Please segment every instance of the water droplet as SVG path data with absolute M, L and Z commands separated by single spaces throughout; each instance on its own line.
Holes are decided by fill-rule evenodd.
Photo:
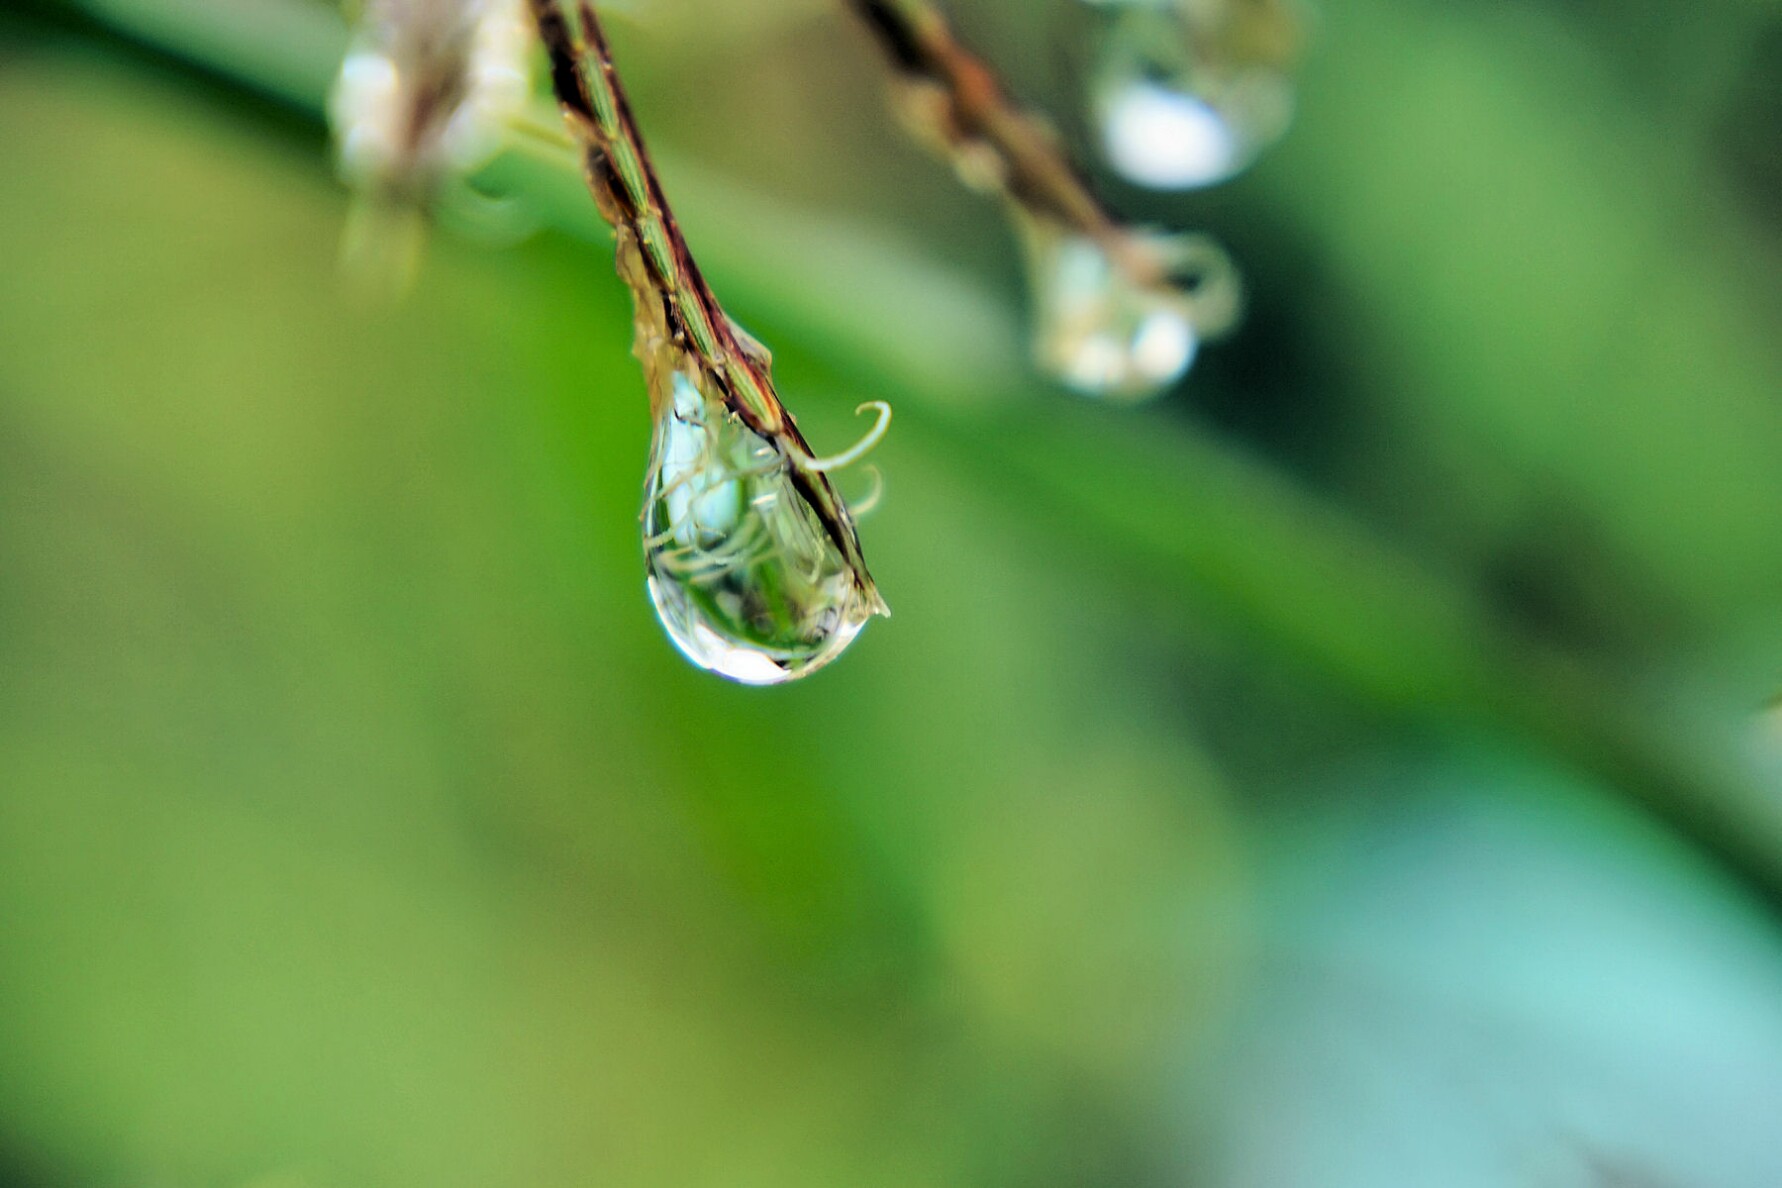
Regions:
M 697 666 L 746 685 L 773 685 L 805 676 L 838 657 L 883 606 L 869 581 L 855 569 L 810 503 L 810 485 L 828 483 L 822 476 L 802 469 L 783 444 L 756 433 L 719 401 L 707 397 L 686 375 L 677 372 L 672 379 L 672 399 L 656 429 L 644 524 L 649 591 L 663 625 L 680 651 Z
M 1299 38 L 1297 19 L 1275 0 L 1087 0 L 1109 14 L 1093 86 L 1093 104 L 1106 156 L 1115 169 L 1134 183 L 1158 189 L 1187 189 L 1219 184 L 1245 169 L 1287 130 L 1293 111 L 1293 88 L 1290 73 Z
M 1117 259 L 1112 246 L 1048 223 L 1026 218 L 1023 225 L 1034 304 L 1034 338 L 1037 363 L 1072 389 L 1093 397 L 1136 402 L 1157 395 L 1181 379 L 1192 366 L 1202 341 L 1225 331 L 1235 322 L 1240 298 L 1236 275 L 1223 251 L 1203 236 L 1122 232 Z

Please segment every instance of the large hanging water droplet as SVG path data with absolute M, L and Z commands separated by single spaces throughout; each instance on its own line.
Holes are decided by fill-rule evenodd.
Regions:
M 1202 341 L 1227 331 L 1236 319 L 1241 298 L 1237 276 L 1221 248 L 1202 236 L 1126 232 L 1112 245 L 1052 224 L 1027 218 L 1022 225 L 1034 305 L 1034 345 L 1038 365 L 1084 396 L 1136 402 L 1157 395 L 1181 379 L 1192 366 Z
M 656 429 L 644 524 L 649 591 L 661 621 L 679 650 L 697 666 L 746 685 L 772 685 L 803 677 L 838 657 L 883 606 L 867 579 L 851 563 L 810 503 L 812 484 L 827 483 L 821 475 L 804 472 L 781 444 L 759 435 L 720 402 L 709 398 L 684 374 L 673 375 L 671 403 Z
M 1217 184 L 1244 170 L 1286 131 L 1294 110 L 1291 71 L 1299 40 L 1298 21 L 1280 0 L 1086 0 L 1109 14 L 1093 84 L 1093 106 L 1106 155 L 1115 169 L 1134 183 L 1158 189 L 1189 189 Z

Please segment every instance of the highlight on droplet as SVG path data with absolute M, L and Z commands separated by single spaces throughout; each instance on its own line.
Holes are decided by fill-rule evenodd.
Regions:
M 1291 72 L 1300 37 L 1299 22 L 1282 0 L 1083 0 L 1100 13 L 1104 28 L 1092 82 L 1092 104 L 1104 152 L 1112 168 L 1133 183 L 1157 189 L 1191 189 L 1219 184 L 1243 171 L 1284 134 L 1291 122 L 1294 102 Z
M 1239 167 L 1239 145 L 1227 120 L 1202 98 L 1177 91 L 1147 79 L 1139 79 L 1102 98 L 1100 124 L 1109 161 L 1127 180 L 1156 189 L 1177 189 L 1209 186 L 1232 175 Z

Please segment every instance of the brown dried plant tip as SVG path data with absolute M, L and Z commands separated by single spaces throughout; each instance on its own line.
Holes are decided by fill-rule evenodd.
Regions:
M 530 0 L 549 57 L 553 86 L 581 155 L 595 202 L 614 231 L 617 270 L 632 292 L 635 310 L 634 351 L 644 370 L 655 428 L 644 515 L 649 590 L 675 644 L 697 665 L 746 684 L 776 684 L 810 673 L 841 654 L 873 615 L 888 613 L 866 566 L 851 513 L 827 476 L 876 445 L 888 423 L 889 409 L 874 404 L 879 422 L 859 447 L 833 458 L 816 457 L 772 386 L 769 353 L 725 314 L 693 259 L 665 197 L 615 67 L 597 13 L 584 1 L 571 16 L 551 0 Z
M 339 172 L 356 194 L 342 250 L 355 280 L 394 291 L 404 289 L 418 262 L 426 211 L 444 191 L 462 187 L 462 179 L 495 153 L 531 96 L 530 37 L 522 0 L 367 0 L 356 18 L 354 36 L 329 96 L 329 119 L 336 138 Z
M 923 0 L 847 0 L 856 14 L 873 31 L 899 77 L 900 108 L 914 132 L 951 163 L 965 184 L 1004 199 L 1027 254 L 1035 307 L 1036 358 L 1043 368 L 1082 393 L 1118 399 L 1141 399 L 1159 393 L 1188 372 L 1202 340 L 1227 332 L 1236 322 L 1241 302 L 1240 283 L 1223 249 L 1205 236 L 1161 234 L 1131 227 L 1105 207 L 1046 121 L 1014 100 L 989 64 L 960 41 L 936 6 Z

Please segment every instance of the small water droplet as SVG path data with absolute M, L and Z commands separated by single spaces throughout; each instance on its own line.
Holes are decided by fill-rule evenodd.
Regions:
M 805 676 L 840 656 L 883 605 L 847 559 L 809 503 L 800 483 L 824 482 L 820 475 L 804 475 L 782 446 L 756 433 L 718 400 L 709 399 L 685 374 L 673 375 L 672 400 L 656 428 L 644 524 L 649 591 L 663 625 L 680 651 L 697 666 L 746 685 L 773 685 Z
M 1223 251 L 1202 236 L 1125 232 L 1123 260 L 1116 260 L 1106 244 L 1051 224 L 1029 219 L 1023 225 L 1034 304 L 1034 342 L 1038 364 L 1074 390 L 1092 397 L 1129 401 L 1147 400 L 1170 387 L 1189 371 L 1204 340 L 1227 330 L 1235 321 L 1239 299 L 1237 277 Z
M 1132 182 L 1156 189 L 1188 189 L 1219 184 L 1245 169 L 1286 131 L 1293 113 L 1292 62 L 1297 52 L 1298 23 L 1278 0 L 1087 0 L 1109 15 L 1093 84 L 1093 104 L 1106 156 L 1115 169 Z

